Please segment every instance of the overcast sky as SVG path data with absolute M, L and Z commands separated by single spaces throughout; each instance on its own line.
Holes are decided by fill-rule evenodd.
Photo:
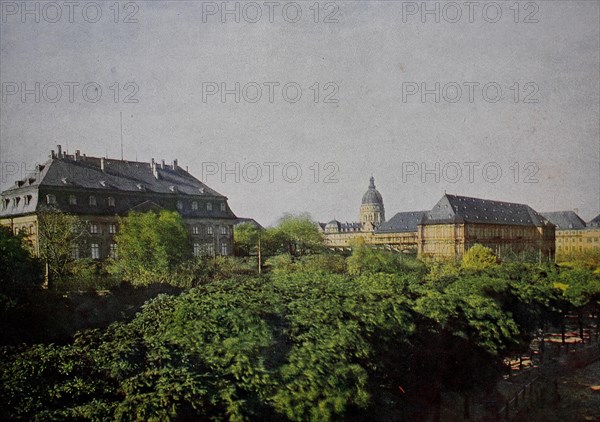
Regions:
M 495 2 L 428 2 L 426 14 L 422 2 L 381 1 L 295 2 L 229 2 L 230 14 L 222 14 L 222 2 L 168 1 L 102 2 L 29 2 L 25 11 L 21 2 L 3 2 L 0 25 L 0 76 L 2 87 L 0 146 L 3 190 L 15 181 L 14 164 L 30 168 L 43 161 L 56 144 L 96 156 L 121 157 L 119 113 L 123 114 L 124 158 L 143 161 L 178 158 L 179 164 L 229 198 L 234 213 L 272 225 L 283 212 L 308 212 L 321 221 L 355 221 L 371 173 L 383 197 L 388 218 L 399 211 L 429 209 L 445 192 L 528 204 L 538 211 L 577 209 L 586 221 L 600 213 L 599 1 L 582 1 Z

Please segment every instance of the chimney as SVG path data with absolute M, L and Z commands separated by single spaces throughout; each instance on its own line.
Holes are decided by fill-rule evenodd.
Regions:
M 105 161 L 104 157 L 101 157 L 100 160 L 100 167 L 102 172 L 106 171 L 105 170 Z
M 76 150 L 75 154 L 74 158 L 75 156 L 75 161 L 80 161 L 80 155 L 81 157 L 80 150 Z
M 51 159 L 55 159 L 56 158 L 55 151 L 53 150 L 51 150 L 51 154 L 50 157 Z
M 173 161 L 173 169 L 176 170 L 178 166 L 178 161 L 179 160 L 175 159 Z
M 57 145 L 58 159 L 62 158 L 62 147 L 61 145 Z
M 165 161 L 163 158 L 161 161 L 161 169 L 164 169 L 165 167 Z
M 151 170 L 153 175 L 157 180 L 159 177 L 157 167 L 154 158 L 152 158 L 151 161 Z

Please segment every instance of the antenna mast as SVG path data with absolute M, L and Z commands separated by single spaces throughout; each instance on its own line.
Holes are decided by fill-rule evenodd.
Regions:
M 124 158 L 123 155 L 123 127 L 122 110 L 120 113 L 120 135 L 121 145 L 120 143 L 121 151 L 121 160 L 122 162 Z

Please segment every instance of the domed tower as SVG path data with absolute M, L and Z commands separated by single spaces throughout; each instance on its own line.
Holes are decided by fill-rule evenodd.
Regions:
M 360 222 L 364 231 L 372 231 L 385 221 L 385 214 L 382 196 L 378 190 L 376 189 L 373 175 L 370 179 L 370 184 L 368 189 L 362 198 L 362 203 L 360 209 Z

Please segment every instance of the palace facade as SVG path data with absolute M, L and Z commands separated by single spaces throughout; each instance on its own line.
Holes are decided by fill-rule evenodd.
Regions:
M 326 224 L 320 224 L 327 245 L 334 249 L 350 249 L 355 238 L 362 238 L 366 244 L 406 253 L 412 253 L 424 258 L 438 259 L 459 258 L 474 244 L 481 244 L 490 248 L 499 256 L 533 253 L 544 259 L 554 259 L 555 249 L 555 226 L 540 214 L 527 205 L 445 194 L 431 210 L 399 212 L 386 222 L 382 195 L 376 189 L 372 176 L 367 192 L 363 195 L 358 222 L 344 223 L 334 220 Z
M 118 255 L 113 237 L 118 231 L 119 218 L 131 212 L 163 209 L 179 212 L 189 230 L 195 254 L 230 255 L 233 250 L 233 227 L 238 219 L 228 206 L 227 198 L 207 186 L 178 165 L 177 159 L 172 164 L 158 163 L 153 159 L 149 162 L 129 161 L 87 156 L 77 151 L 72 155 L 65 154 L 59 144 L 44 164 L 37 165 L 35 171 L 22 180 L 16 181 L 14 186 L 1 193 L 0 200 L 0 225 L 8 226 L 15 232 L 25 232 L 34 250 L 39 254 L 39 213 L 48 207 L 67 213 L 76 215 L 86 222 L 89 234 L 83 244 L 74 246 L 73 257 L 100 259 Z
M 577 215 L 576 211 L 558 211 L 556 212 L 549 212 L 543 213 L 544 217 L 553 223 L 556 227 L 556 250 L 557 254 L 567 254 L 577 252 L 583 252 L 592 249 L 596 249 L 600 248 L 600 215 L 599 215 L 587 223 Z

